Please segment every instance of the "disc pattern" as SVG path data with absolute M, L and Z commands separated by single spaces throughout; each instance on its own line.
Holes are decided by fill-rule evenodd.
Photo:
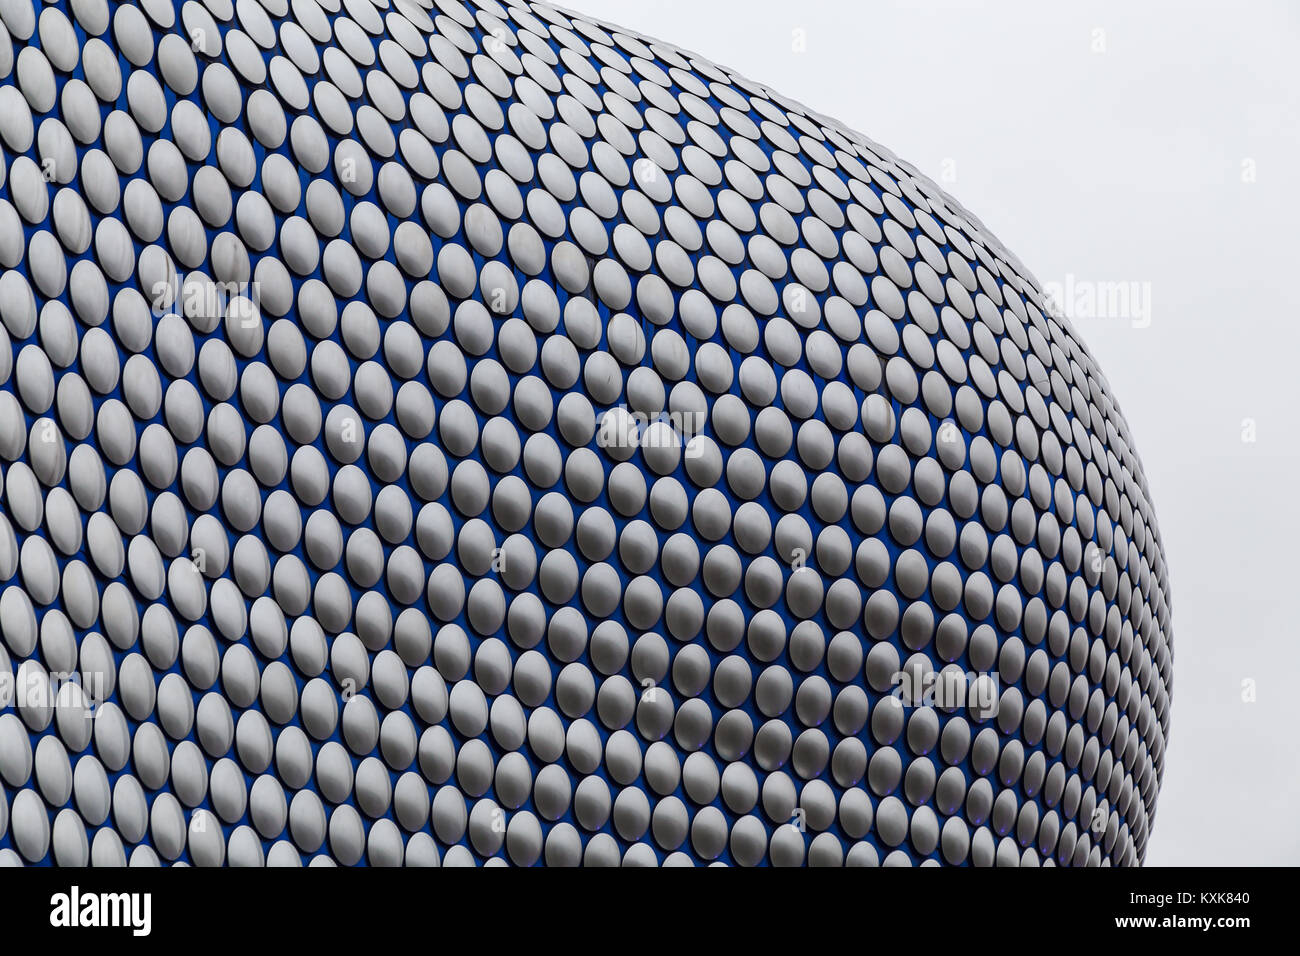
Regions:
M 1156 520 L 1126 422 L 1088 351 L 1027 270 L 967 211 L 914 168 L 858 134 L 694 53 L 535 3 L 393 0 L 0 0 L 0 505 L 0 863 L 374 865 L 1115 865 L 1141 862 L 1154 814 L 1169 720 L 1172 653 L 1168 583 Z

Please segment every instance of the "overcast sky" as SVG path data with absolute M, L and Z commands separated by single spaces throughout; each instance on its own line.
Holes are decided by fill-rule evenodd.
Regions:
M 894 151 L 943 185 L 986 224 L 1043 283 L 1055 283 L 1120 403 L 1145 466 L 1171 572 L 1175 660 L 1171 740 L 1147 864 L 1300 864 L 1300 761 L 1293 676 L 1300 677 L 1296 614 L 1287 610 L 1297 590 L 1297 393 L 1300 389 L 1300 116 L 1300 5 L 1286 2 L 1000 2 L 815 0 L 580 0 L 567 6 L 698 52 L 846 124 Z M 1088 318 L 1086 293 L 1102 283 L 1131 283 L 1125 316 Z

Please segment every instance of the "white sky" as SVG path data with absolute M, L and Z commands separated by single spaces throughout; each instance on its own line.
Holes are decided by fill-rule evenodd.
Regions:
M 1171 741 L 1147 864 L 1300 864 L 1300 737 L 1286 729 L 1298 711 L 1289 677 L 1300 676 L 1293 549 L 1299 545 L 1296 402 L 1300 376 L 1300 241 L 1296 229 L 1300 198 L 1300 5 L 1285 2 L 1084 2 L 1071 5 L 1013 0 L 986 4 L 951 0 L 577 0 L 568 6 L 693 50 L 859 130 L 944 184 L 1046 283 L 1137 282 L 1150 292 L 1150 322 L 1080 317 L 1075 323 L 1112 385 L 1143 459 L 1171 569 L 1175 661 Z M 1255 681 L 1255 702 L 1243 702 L 1243 681 Z M 794 53 L 793 31 L 802 29 L 807 51 Z M 1242 441 L 1250 419 L 1256 441 Z

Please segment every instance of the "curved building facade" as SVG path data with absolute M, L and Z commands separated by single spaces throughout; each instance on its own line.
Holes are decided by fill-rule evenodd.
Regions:
M 671 45 L 533 2 L 378 0 L 0 0 L 0 693 L 0 863 L 237 865 L 1128 865 L 1141 863 L 1153 820 L 1169 724 L 1172 641 L 1167 570 L 1143 472 L 1122 413 L 1087 348 L 1021 263 L 969 211 L 889 150 L 753 81 Z

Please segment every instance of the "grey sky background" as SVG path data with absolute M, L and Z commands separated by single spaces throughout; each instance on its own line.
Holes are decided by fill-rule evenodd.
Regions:
M 1064 286 L 1066 308 L 1113 387 L 1145 467 L 1171 572 L 1175 661 L 1171 739 L 1147 864 L 1300 864 L 1300 740 L 1295 731 L 1300 654 L 1295 613 L 1295 553 L 1300 537 L 1296 400 L 1300 376 L 1300 174 L 1300 6 L 1285 0 L 1228 2 L 958 2 L 954 0 L 579 0 L 566 6 L 690 49 L 853 127 L 916 165 L 978 215 L 1042 282 Z M 1087 301 L 1067 294 L 1098 289 L 1097 283 L 1134 283 L 1127 315 L 1086 317 Z

